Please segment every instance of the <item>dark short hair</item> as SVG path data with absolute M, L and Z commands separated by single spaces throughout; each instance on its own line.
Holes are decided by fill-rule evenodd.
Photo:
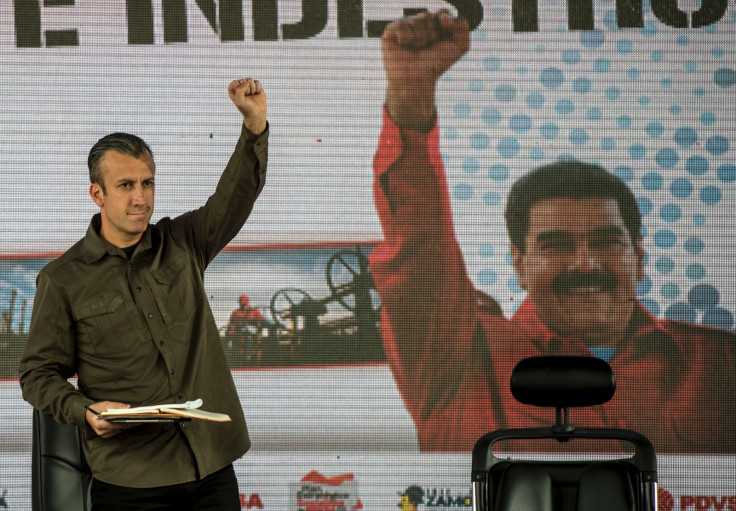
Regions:
M 599 165 L 568 160 L 541 166 L 524 175 L 513 184 L 508 196 L 505 212 L 506 227 L 511 242 L 521 253 L 525 253 L 525 240 L 529 227 L 529 217 L 532 206 L 542 200 L 560 198 L 583 199 L 588 198 L 615 199 L 629 235 L 634 243 L 641 233 L 641 215 L 634 195 L 623 181 Z
M 101 160 L 107 151 L 113 150 L 119 153 L 139 158 L 146 153 L 153 157 L 152 152 L 148 144 L 139 137 L 131 134 L 117 132 L 105 136 L 99 140 L 94 145 L 90 151 L 88 158 L 88 165 L 90 182 L 99 184 L 105 193 L 104 178 L 104 170 L 101 165 Z

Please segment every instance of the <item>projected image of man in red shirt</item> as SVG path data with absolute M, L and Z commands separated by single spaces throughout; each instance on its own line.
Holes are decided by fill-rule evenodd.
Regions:
M 443 11 L 398 21 L 388 26 L 381 39 L 387 82 L 383 127 L 374 161 L 374 196 L 385 239 L 370 252 L 371 271 L 382 302 L 382 333 L 387 357 L 398 387 L 417 428 L 420 446 L 424 451 L 469 451 L 478 437 L 495 428 L 546 425 L 552 421 L 549 410 L 518 404 L 507 390 L 512 367 L 523 357 L 544 354 L 596 355 L 610 362 L 617 380 L 617 391 L 610 403 L 574 411 L 575 424 L 634 429 L 650 437 L 658 452 L 736 453 L 736 337 L 733 332 L 654 317 L 636 298 L 637 283 L 644 278 L 645 255 L 641 231 L 641 218 L 635 198 L 625 183 L 598 165 L 564 160 L 540 167 L 520 178 L 510 190 L 505 214 L 514 269 L 527 297 L 510 319 L 482 305 L 468 274 L 455 234 L 439 139 L 435 103 L 436 82 L 469 48 L 468 23 Z
M 258 334 L 264 322 L 264 317 L 260 310 L 250 305 L 250 298 L 245 294 L 241 294 L 238 300 L 238 308 L 232 311 L 228 323 L 226 330 L 226 334 L 230 339 L 235 339 L 236 347 L 240 353 L 251 359 L 255 354 L 256 346 L 258 339 Z

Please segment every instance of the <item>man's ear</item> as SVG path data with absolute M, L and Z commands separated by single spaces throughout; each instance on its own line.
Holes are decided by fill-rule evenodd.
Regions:
M 525 290 L 527 289 L 525 278 L 525 272 L 524 255 L 515 245 L 511 244 L 510 246 L 513 265 L 517 276 L 517 280 L 520 287 Z
M 101 186 L 97 183 L 92 183 L 89 189 L 89 193 L 91 197 L 98 207 L 103 207 L 104 202 L 103 201 L 104 192 L 102 190 Z

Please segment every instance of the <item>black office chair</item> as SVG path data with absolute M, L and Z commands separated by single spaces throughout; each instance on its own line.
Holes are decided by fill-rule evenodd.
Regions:
M 44 414 L 34 409 L 33 418 L 32 462 L 32 511 L 89 511 L 91 507 L 90 489 L 92 477 L 82 447 L 82 430 L 78 426 L 58 423 L 49 415 Z
M 556 408 L 556 423 L 546 428 L 503 429 L 487 433 L 476 442 L 472 455 L 472 498 L 474 511 L 657 511 L 657 479 L 656 456 L 651 443 L 646 437 L 634 431 L 608 428 L 576 428 L 568 421 L 568 408 L 591 406 L 607 402 L 615 393 L 615 380 L 611 368 L 605 361 L 592 357 L 566 356 L 540 356 L 523 359 L 514 368 L 510 382 L 512 395 L 521 403 Z M 517 450 L 520 443 L 531 441 L 537 445 L 544 440 L 556 444 L 555 440 L 573 448 L 561 456 L 530 456 L 529 452 L 499 455 L 492 449 L 509 440 Z M 583 455 L 576 451 L 574 443 L 585 443 L 585 450 L 590 450 L 590 441 L 606 445 L 605 452 L 591 456 L 590 451 Z M 625 444 L 624 455 L 619 448 L 613 453 L 610 445 L 621 446 Z

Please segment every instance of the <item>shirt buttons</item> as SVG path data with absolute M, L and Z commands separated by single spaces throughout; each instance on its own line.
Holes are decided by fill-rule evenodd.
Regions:
M 151 313 L 149 313 L 147 317 L 150 319 L 154 318 L 153 317 L 153 314 Z
M 165 346 L 165 341 L 160 341 L 159 343 L 161 347 Z
M 128 267 L 132 269 L 133 268 L 133 264 L 132 263 L 128 263 Z
M 142 289 L 139 285 L 137 288 L 136 286 L 136 291 L 139 292 L 143 291 L 142 290 Z
M 170 374 L 173 375 L 175 374 L 175 369 L 172 368 L 170 371 Z
M 178 397 L 179 402 L 180 401 L 184 401 L 184 397 L 180 395 Z

